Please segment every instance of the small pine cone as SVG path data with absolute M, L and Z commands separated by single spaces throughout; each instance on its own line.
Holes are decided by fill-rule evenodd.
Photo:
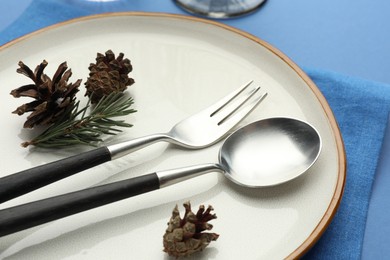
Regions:
M 31 78 L 34 83 L 22 86 L 16 89 L 12 90 L 10 94 L 17 98 L 22 97 L 30 97 L 36 100 L 18 107 L 13 113 L 20 115 L 22 115 L 27 112 L 31 112 L 24 124 L 24 128 L 32 128 L 37 125 L 45 125 L 53 123 L 64 116 L 69 106 L 73 106 L 75 102 L 75 94 L 79 91 L 78 88 L 81 83 L 80 79 L 73 83 L 67 83 L 72 74 L 71 69 L 68 70 L 66 61 L 60 64 L 52 79 L 50 77 L 43 73 L 45 68 L 48 64 L 44 59 L 41 64 L 37 66 L 34 72 L 21 61 L 17 64 L 21 67 L 17 69 L 17 72 Z
M 192 211 L 190 201 L 183 204 L 185 208 L 185 213 L 183 219 L 180 218 L 178 207 L 177 204 L 172 212 L 172 216 L 168 224 L 168 227 L 163 237 L 164 251 L 170 255 L 176 257 L 188 256 L 196 252 L 201 251 L 208 246 L 211 241 L 216 241 L 220 235 L 213 233 L 208 233 L 203 231 L 212 229 L 212 225 L 207 222 L 218 217 L 214 214 L 209 213 L 214 209 L 210 205 L 206 210 L 203 205 L 200 206 L 198 211 L 195 215 Z
M 91 63 L 89 67 L 90 72 L 87 80 L 85 84 L 87 90 L 85 95 L 91 97 L 91 103 L 97 103 L 103 97 L 107 96 L 113 92 L 123 92 L 126 88 L 134 83 L 134 79 L 129 78 L 128 74 L 132 71 L 132 66 L 130 60 L 126 58 L 123 60 L 124 54 L 120 53 L 116 59 L 115 54 L 109 49 L 105 54 L 97 53 L 96 63 Z

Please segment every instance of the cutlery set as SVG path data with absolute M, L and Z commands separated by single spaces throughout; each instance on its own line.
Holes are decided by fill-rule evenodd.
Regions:
M 239 185 L 252 188 L 278 185 L 298 177 L 313 165 L 319 156 L 322 146 L 322 142 L 318 131 L 308 123 L 296 119 L 279 117 L 260 120 L 247 125 L 237 130 L 228 136 L 220 149 L 218 163 L 212 163 L 156 172 L 129 179 L 90 188 L 0 210 L 0 237 L 71 215 L 150 191 L 157 190 L 200 175 L 212 172 L 222 173 L 230 180 Z M 147 146 L 161 141 L 166 142 L 189 149 L 201 149 L 214 144 L 222 139 L 261 103 L 268 93 L 260 93 L 260 86 L 253 87 L 254 83 L 251 81 L 226 96 L 213 105 L 178 123 L 167 133 L 155 134 L 112 145 L 102 147 L 67 158 L 9 175 L 0 178 L 0 203 L 7 201 L 95 166 L 122 157 Z

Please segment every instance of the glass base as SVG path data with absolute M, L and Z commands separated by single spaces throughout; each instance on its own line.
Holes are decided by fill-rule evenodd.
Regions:
M 244 15 L 249 13 L 255 10 L 261 6 L 266 0 L 173 0 L 177 5 L 186 11 L 193 14 L 207 17 L 220 19 L 223 18 L 230 18 Z

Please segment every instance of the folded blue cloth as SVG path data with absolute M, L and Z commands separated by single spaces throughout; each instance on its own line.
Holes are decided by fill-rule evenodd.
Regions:
M 369 200 L 376 167 L 385 130 L 388 115 L 390 108 L 390 86 L 321 70 L 306 69 L 306 71 L 326 97 L 337 119 L 344 139 L 347 156 L 347 180 L 344 195 L 337 214 L 327 230 L 319 241 L 308 253 L 304 258 L 311 259 L 359 259 L 361 254 Z M 128 7 L 119 2 L 114 5 L 110 5 L 110 9 L 98 8 L 87 1 L 82 5 L 72 5 L 72 0 L 55 1 L 51 0 L 34 0 L 30 6 L 26 9 L 21 18 L 9 26 L 0 33 L 0 45 L 28 33 L 55 23 L 77 17 L 105 11 L 125 11 Z M 133 0 L 132 10 L 142 7 L 140 0 Z M 62 10 L 53 12 L 50 10 Z M 42 18 L 37 21 L 36 17 Z
M 306 69 L 307 73 L 322 91 L 331 107 L 339 124 L 344 141 L 347 157 L 347 179 L 344 194 L 338 211 L 329 227 L 319 241 L 308 253 L 304 258 L 311 259 L 360 259 L 370 196 L 379 156 L 386 128 L 388 115 L 390 110 L 390 86 L 321 70 Z

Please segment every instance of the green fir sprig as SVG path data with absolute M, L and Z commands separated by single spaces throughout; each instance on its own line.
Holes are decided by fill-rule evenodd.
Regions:
M 90 145 L 94 146 L 103 141 L 102 135 L 114 135 L 123 131 L 116 127 L 132 127 L 132 124 L 127 123 L 123 120 L 115 120 L 114 118 L 128 115 L 135 112 L 131 107 L 133 104 L 133 98 L 127 97 L 121 92 L 116 92 L 104 97 L 96 104 L 92 106 L 89 100 L 85 107 L 79 109 L 80 103 L 79 101 L 73 105 L 68 107 L 66 111 L 63 115 L 63 119 L 58 120 L 50 126 L 43 132 L 36 137 L 29 141 L 22 143 L 23 148 L 32 145 L 42 147 L 59 147 L 75 145 Z M 91 113 L 87 113 L 89 109 Z

